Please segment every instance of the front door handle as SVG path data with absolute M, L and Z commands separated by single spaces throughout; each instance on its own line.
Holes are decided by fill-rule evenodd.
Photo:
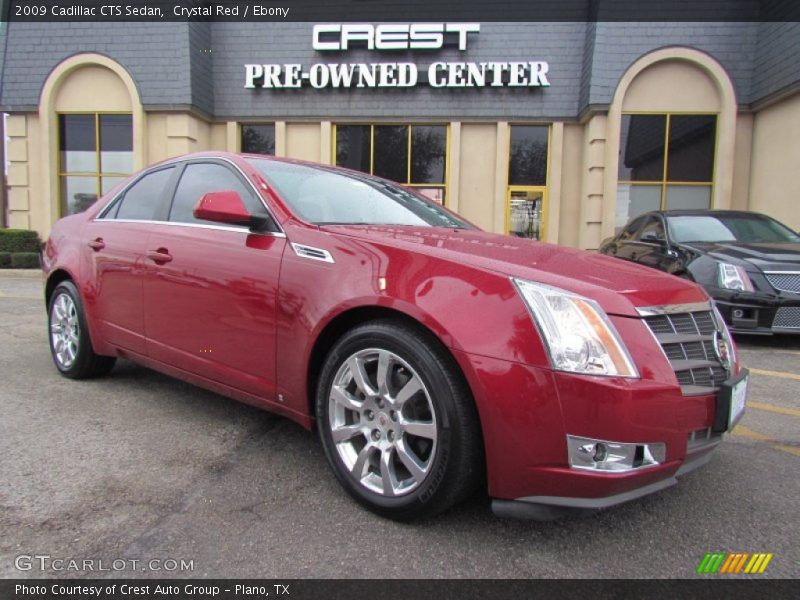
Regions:
M 156 250 L 151 250 L 147 252 L 147 257 L 151 260 L 158 264 L 163 264 L 171 261 L 172 257 L 166 248 L 159 248 Z
M 88 242 L 88 246 L 94 250 L 97 251 L 101 250 L 105 247 L 105 243 L 103 239 L 99 237 L 95 239 Z

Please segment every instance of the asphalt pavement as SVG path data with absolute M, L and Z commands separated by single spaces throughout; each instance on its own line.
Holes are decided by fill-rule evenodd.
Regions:
M 18 278 L 5 273 L 0 282 L 0 577 L 333 577 L 388 578 L 693 577 L 706 552 L 766 552 L 774 555 L 764 574 L 750 577 L 799 577 L 798 514 L 800 507 L 800 338 L 739 339 L 741 355 L 752 375 L 748 410 L 733 435 L 728 435 L 709 465 L 682 479 L 679 485 L 652 496 L 591 516 L 544 523 L 496 519 L 482 494 L 433 520 L 401 525 L 367 513 L 348 498 L 329 471 L 316 437 L 288 421 L 121 360 L 105 379 L 76 382 L 58 376 L 49 356 L 41 282 L 37 277 Z M 71 570 L 69 560 L 90 560 L 94 570 Z M 116 559 L 123 569 L 97 572 L 101 559 L 106 568 Z

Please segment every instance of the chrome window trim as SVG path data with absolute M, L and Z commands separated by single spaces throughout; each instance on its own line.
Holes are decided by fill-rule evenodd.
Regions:
M 636 308 L 637 313 L 642 317 L 680 313 L 686 313 L 708 311 L 712 311 L 712 305 L 710 301 L 668 305 L 661 305 Z
M 281 232 L 257 231 L 255 232 L 244 226 L 231 226 L 196 223 L 179 222 L 154 220 L 130 219 L 94 219 L 98 223 L 120 223 L 137 224 L 160 225 L 207 229 L 227 231 L 249 234 L 270 236 L 280 238 L 286 238 L 285 233 Z
M 281 234 L 285 238 L 285 232 L 273 213 L 254 184 L 239 166 L 229 158 L 218 156 L 210 156 L 206 157 L 201 157 L 181 158 L 173 159 L 143 171 L 136 178 L 131 181 L 119 192 L 101 209 L 93 220 L 94 222 L 105 221 L 130 222 L 135 220 L 105 219 L 100 216 L 105 213 L 114 202 L 128 191 L 130 187 L 140 180 L 143 176 L 157 170 L 172 166 L 177 166 L 183 163 L 200 162 L 204 160 L 221 161 L 228 163 L 241 175 L 253 191 L 265 209 L 279 231 L 277 232 L 262 232 L 265 233 Z M 145 221 L 151 223 L 159 223 L 178 224 L 178 222 L 166 221 Z M 232 227 L 220 226 L 205 226 L 207 228 L 214 228 L 233 229 Z M 185 224 L 188 225 L 203 226 L 202 224 Z
M 299 257 L 322 262 L 331 263 L 336 263 L 329 251 L 324 249 L 303 244 L 291 243 L 291 245 L 296 255 Z M 323 256 L 315 256 L 314 253 L 318 253 Z

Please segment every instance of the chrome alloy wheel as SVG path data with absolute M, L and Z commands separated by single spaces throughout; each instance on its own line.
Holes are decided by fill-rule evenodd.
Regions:
M 412 491 L 422 483 L 430 472 L 436 452 L 437 432 L 436 417 L 430 395 L 418 374 L 399 356 L 387 350 L 370 348 L 356 352 L 344 361 L 334 377 L 328 400 L 328 418 L 331 437 L 341 459 L 356 481 L 368 489 L 385 497 L 399 496 Z
M 80 333 L 76 306 L 72 298 L 67 293 L 61 293 L 53 302 L 50 317 L 51 344 L 56 361 L 63 369 L 69 369 L 75 361 L 78 352 Z

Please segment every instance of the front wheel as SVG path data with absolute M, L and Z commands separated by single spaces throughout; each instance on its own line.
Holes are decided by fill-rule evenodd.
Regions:
M 374 512 L 386 517 L 405 520 L 429 516 L 448 508 L 474 490 L 483 472 L 482 446 L 479 425 L 471 394 L 455 364 L 438 343 L 423 331 L 395 321 L 377 321 L 357 327 L 343 336 L 331 350 L 323 367 L 317 392 L 316 405 L 319 432 L 327 458 L 341 484 L 356 500 Z
M 55 365 L 62 375 L 75 379 L 95 377 L 108 373 L 114 365 L 116 358 L 97 355 L 93 350 L 79 293 L 73 282 L 63 281 L 57 285 L 52 294 L 48 305 L 49 339 L 51 352 Z

